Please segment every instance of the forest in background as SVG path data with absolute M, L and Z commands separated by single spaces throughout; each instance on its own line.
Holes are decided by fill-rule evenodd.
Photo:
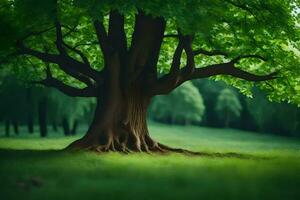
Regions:
M 247 97 L 234 88 L 225 84 L 221 81 L 216 81 L 208 79 L 187 82 L 172 92 L 168 95 L 158 96 L 154 98 L 148 111 L 148 117 L 152 120 L 167 124 L 191 125 L 210 127 L 231 128 L 278 135 L 285 136 L 300 137 L 300 108 L 292 104 L 284 103 L 270 102 L 262 91 L 254 88 L 252 97 Z M 78 97 L 76 98 L 69 97 L 54 89 L 35 86 L 29 84 L 25 85 L 12 76 L 6 76 L 1 78 L 0 93 L 1 98 L 0 107 L 0 118 L 3 128 L 1 132 L 8 136 L 11 134 L 19 134 L 19 126 L 26 126 L 30 134 L 36 131 L 40 132 L 41 137 L 46 137 L 50 129 L 55 132 L 62 132 L 65 136 L 76 135 L 78 126 L 83 125 L 87 125 L 91 122 L 96 104 L 96 100 L 92 98 L 87 99 Z

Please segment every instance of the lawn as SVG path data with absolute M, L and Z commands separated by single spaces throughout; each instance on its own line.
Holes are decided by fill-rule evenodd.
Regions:
M 100 154 L 83 152 L 79 153 L 68 153 L 59 150 L 78 137 L 64 137 L 58 134 L 50 134 L 49 138 L 40 139 L 37 134 L 29 135 L 25 133 L 8 138 L 0 135 L 0 199 L 6 200 L 13 199 L 28 199 L 32 200 L 55 199 L 138 199 L 146 200 L 163 199 L 244 199 L 300 199 L 300 141 L 295 139 L 270 136 L 266 134 L 258 134 L 229 129 L 221 129 L 203 128 L 191 126 L 184 127 L 176 126 L 170 126 L 154 123 L 150 123 L 150 130 L 154 138 L 171 146 L 181 147 L 196 151 L 212 153 L 235 153 L 246 156 L 189 156 L 177 154 L 163 155 L 135 154 L 125 155 L 116 153 Z

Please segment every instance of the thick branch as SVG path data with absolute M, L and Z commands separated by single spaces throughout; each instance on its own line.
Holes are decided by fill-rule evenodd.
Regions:
M 108 38 L 105 28 L 103 24 L 104 23 L 98 20 L 96 20 L 94 21 L 94 25 L 96 32 L 96 33 L 101 50 L 104 56 L 104 59 L 107 60 L 109 55 L 110 49 Z
M 52 87 L 57 89 L 69 96 L 76 97 L 93 97 L 98 96 L 95 94 L 97 94 L 95 89 L 91 87 L 87 87 L 82 89 L 76 88 L 65 84 L 57 79 L 52 77 L 49 67 L 50 66 L 47 66 L 46 73 L 47 76 L 46 79 L 39 81 L 35 81 L 31 83 L 40 84 L 41 84 L 48 87 Z
M 164 38 L 177 38 L 180 36 L 177 34 L 166 34 L 165 33 Z
M 187 56 L 187 61 L 185 69 L 184 67 L 183 69 L 185 73 L 189 74 L 193 72 L 195 67 L 194 54 L 194 50 L 193 52 L 192 46 L 193 36 L 189 35 L 185 36 L 180 35 L 180 40 L 183 40 L 184 48 L 185 51 Z
M 124 28 L 124 16 L 122 15 L 117 11 L 114 10 L 110 12 L 108 35 L 108 37 L 109 41 L 114 51 L 117 51 L 120 57 L 125 59 L 125 55 L 127 50 L 127 43 L 126 34 Z
M 196 49 L 198 50 L 194 50 L 194 55 L 198 55 L 201 54 L 209 56 L 215 56 L 219 55 L 227 57 L 228 55 L 227 53 L 217 50 L 208 51 L 204 49 Z
M 57 50 L 58 50 L 60 54 L 65 55 L 66 55 L 66 52 L 63 46 L 64 42 L 63 41 L 63 37 L 61 24 L 57 21 L 56 23 L 55 21 L 56 37 L 56 42 L 55 42 Z
M 189 74 L 184 73 L 184 68 L 180 70 L 180 74 L 178 76 L 178 81 L 174 84 L 170 84 L 170 81 L 167 80 L 170 75 L 170 73 L 164 76 L 156 83 L 152 89 L 152 94 L 166 94 L 170 92 L 184 82 L 188 80 L 203 78 L 205 78 L 217 75 L 229 75 L 238 78 L 246 80 L 255 82 L 271 80 L 276 78 L 277 72 L 275 72 L 265 75 L 256 75 L 238 68 L 234 66 L 239 60 L 247 58 L 255 58 L 263 60 L 267 60 L 261 56 L 255 55 L 242 55 L 244 56 L 239 56 L 231 60 L 230 62 L 211 65 L 204 67 L 200 68 L 196 68 L 193 73 Z
M 272 73 L 265 75 L 256 75 L 233 66 L 229 63 L 221 63 L 223 64 L 218 64 L 212 65 L 205 67 L 196 69 L 192 76 L 186 78 L 186 80 L 189 80 L 201 78 L 205 78 L 217 75 L 228 75 L 249 81 L 253 81 L 255 82 L 271 80 L 276 78 L 277 72 Z
M 166 23 L 163 18 L 157 18 L 159 17 L 154 18 L 145 14 L 141 11 L 135 16 L 135 25 L 128 57 L 128 62 L 129 72 L 131 75 L 131 77 L 143 77 L 140 75 L 145 75 L 144 78 L 148 79 L 143 82 L 148 83 L 152 82 L 157 79 L 156 68 L 157 64 L 159 55 L 159 50 L 160 50 L 164 34 L 165 28 Z
M 97 72 L 92 69 L 87 67 L 81 63 L 73 59 L 74 58 L 64 56 L 41 52 L 34 50 L 24 46 L 24 45 L 20 44 L 19 47 L 21 52 L 19 53 L 33 56 L 47 63 L 54 63 L 58 65 L 64 72 L 71 76 L 88 85 L 92 85 L 93 84 L 90 79 L 91 76 L 95 81 L 99 79 L 98 75 L 99 76 Z

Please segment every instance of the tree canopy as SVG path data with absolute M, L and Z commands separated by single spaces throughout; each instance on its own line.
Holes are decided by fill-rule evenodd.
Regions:
M 267 92 L 270 99 L 278 101 L 284 100 L 300 105 L 299 35 L 299 0 L 151 0 L 37 0 L 1 0 L 0 7 L 0 57 L 1 67 L 14 72 L 25 80 L 55 88 L 68 95 L 82 97 L 97 97 L 97 105 L 93 121 L 86 135 L 69 146 L 72 148 L 93 149 L 100 152 L 107 151 L 163 151 L 172 149 L 152 140 L 148 132 L 146 121 L 147 108 L 152 97 L 163 94 L 167 94 L 188 80 L 211 77 L 221 80 L 238 88 L 246 95 L 250 96 L 253 85 Z
M 225 88 L 220 93 L 217 98 L 217 101 L 215 109 L 218 113 L 219 118 L 220 118 L 224 121 L 225 127 L 229 127 L 230 123 L 240 117 L 241 112 L 242 108 L 241 104 L 236 94 L 231 89 Z
M 223 79 L 228 83 L 240 88 L 243 93 L 250 95 L 250 89 L 254 85 L 234 77 L 252 81 L 271 80 L 266 83 L 258 83 L 260 88 L 268 91 L 270 99 L 290 101 L 299 104 L 300 100 L 299 73 L 299 1 L 293 0 L 260 0 L 254 1 L 238 0 L 166 0 L 162 1 L 108 0 L 97 1 L 93 0 L 47 0 L 43 1 L 33 0 L 1 0 L 0 7 L 0 27 L 1 31 L 0 40 L 1 45 L 0 49 L 1 65 L 11 65 L 14 69 L 25 73 L 27 78 L 39 80 L 46 68 L 42 61 L 49 63 L 54 78 L 42 83 L 59 88 L 63 83 L 72 84 L 76 83 L 76 87 L 82 88 L 90 83 L 91 79 L 96 79 L 94 72 L 103 69 L 105 52 L 102 44 L 102 54 L 99 48 L 99 43 L 105 43 L 105 37 L 96 38 L 107 29 L 109 21 L 108 15 L 113 9 L 125 16 L 125 27 L 126 41 L 117 45 L 125 45 L 130 43 L 134 29 L 134 17 L 139 11 L 157 18 L 162 18 L 167 22 L 165 36 L 160 53 L 157 71 L 163 74 L 172 71 L 172 56 L 174 64 L 179 54 L 183 54 L 182 59 L 196 67 L 195 72 L 183 80 L 227 74 L 232 76 L 218 76 L 217 79 Z M 185 35 L 192 35 L 193 39 L 190 50 L 184 47 L 185 51 L 180 50 L 180 44 L 177 45 L 179 33 Z M 59 63 L 57 55 L 68 54 L 71 58 L 68 64 L 77 69 L 79 73 Z M 78 91 L 70 87 L 60 87 L 66 93 Z M 85 64 L 90 67 L 83 69 Z M 180 68 L 184 68 L 183 61 Z

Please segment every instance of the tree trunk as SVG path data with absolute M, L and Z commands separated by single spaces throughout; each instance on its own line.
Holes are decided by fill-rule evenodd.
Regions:
M 32 114 L 29 114 L 27 123 L 28 127 L 28 132 L 31 134 L 33 134 L 34 130 L 34 125 L 33 118 Z
M 154 141 L 150 136 L 148 131 L 146 119 L 148 106 L 151 98 L 139 91 L 131 91 L 121 94 L 123 95 L 113 94 L 108 94 L 102 98 L 99 97 L 93 121 L 90 126 L 88 132 L 80 139 L 74 142 L 67 147 L 69 149 L 88 149 L 100 152 L 114 151 L 127 152 L 137 151 L 138 152 L 144 152 L 157 151 L 164 152 L 164 146 Z
M 10 122 L 11 121 L 7 120 L 5 122 L 5 134 L 8 138 L 10 134 Z
M 149 89 L 149 85 L 153 84 L 156 79 L 157 71 L 156 67 L 158 60 L 160 47 L 164 36 L 165 22 L 162 18 L 153 18 L 140 13 L 136 16 L 135 29 L 132 37 L 131 46 L 128 53 L 126 45 L 126 36 L 122 30 L 122 26 L 123 20 L 113 13 L 110 19 L 108 34 L 108 38 L 114 50 L 106 47 L 105 43 L 99 44 L 104 51 L 104 57 L 105 63 L 101 85 L 98 89 L 97 105 L 93 120 L 86 134 L 80 139 L 69 145 L 66 149 L 81 150 L 79 149 L 92 150 L 99 152 L 116 151 L 128 153 L 133 151 L 140 152 L 165 152 L 170 150 L 178 152 L 185 152 L 184 150 L 178 149 L 173 149 L 154 141 L 149 134 L 146 120 L 148 107 L 153 94 Z M 101 34 L 101 30 L 96 27 L 97 32 Z
M 14 133 L 17 135 L 19 135 L 19 125 L 17 120 L 14 120 L 13 123 Z
M 72 135 L 76 135 L 77 131 L 78 124 L 78 120 L 75 120 L 73 124 L 73 126 L 71 132 Z
M 57 132 L 57 125 L 56 121 L 53 121 L 52 124 L 52 128 L 54 132 Z
M 62 121 L 62 125 L 63 131 L 65 136 L 69 136 L 70 134 L 70 128 L 68 119 L 65 117 L 64 117 Z
M 34 131 L 34 116 L 33 112 L 34 112 L 33 106 L 32 103 L 33 105 L 32 94 L 32 88 L 28 88 L 27 91 L 26 102 L 27 100 L 27 104 L 26 108 L 27 106 L 26 112 L 27 110 L 27 121 L 28 131 L 31 135 Z
M 39 101 L 38 110 L 39 125 L 40 131 L 40 136 L 42 137 L 46 137 L 47 135 L 47 100 L 48 99 L 44 98 Z

